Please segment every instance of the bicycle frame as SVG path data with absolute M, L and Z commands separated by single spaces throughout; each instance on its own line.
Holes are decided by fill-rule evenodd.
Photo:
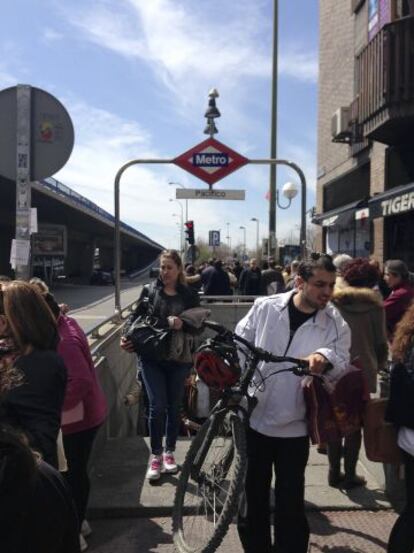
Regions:
M 269 356 L 269 361 L 280 362 L 290 361 L 299 366 L 305 367 L 307 365 L 306 361 L 284 356 L 282 357 L 275 356 L 251 345 L 248 341 L 241 337 L 224 329 L 228 337 L 231 335 L 232 339 L 246 346 L 249 351 L 248 356 L 248 366 L 244 373 L 241 377 L 238 386 L 225 389 L 222 393 L 222 396 L 213 408 L 209 416 L 211 423 L 201 446 L 194 460 L 191 472 L 191 478 L 196 481 L 199 477 L 201 468 L 205 460 L 211 441 L 212 436 L 215 436 L 218 428 L 223 419 L 229 412 L 233 412 L 242 419 L 245 426 L 246 426 L 253 410 L 257 404 L 257 397 L 248 395 L 248 388 L 259 362 Z M 244 397 L 247 401 L 247 409 L 239 404 Z M 278 370 L 278 372 L 292 372 L 293 368 Z

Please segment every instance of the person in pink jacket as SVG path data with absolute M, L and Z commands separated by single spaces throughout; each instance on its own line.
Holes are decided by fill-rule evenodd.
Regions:
M 92 446 L 98 430 L 106 418 L 107 412 L 107 402 L 98 380 L 96 372 L 85 333 L 74 319 L 64 314 L 42 281 L 33 282 L 40 289 L 56 319 L 60 340 L 57 351 L 63 359 L 67 370 L 67 382 L 61 424 L 64 448 L 68 469 L 65 475 L 71 489 L 78 515 L 81 552 L 88 548 L 84 537 L 90 534 L 91 530 L 85 518 L 85 514 L 88 501 L 90 486 L 87 468 Z
M 58 352 L 62 357 L 67 368 L 68 377 L 62 417 L 62 428 L 64 449 L 68 464 L 67 479 L 72 491 L 80 524 L 83 524 L 83 533 L 88 526 L 85 518 L 90 486 L 87 467 L 93 443 L 98 430 L 106 418 L 107 410 L 106 400 L 98 380 L 85 333 L 73 318 L 60 314 L 57 319 L 60 342 L 58 348 Z

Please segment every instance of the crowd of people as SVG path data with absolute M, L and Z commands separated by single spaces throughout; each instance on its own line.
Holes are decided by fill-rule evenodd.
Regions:
M 186 281 L 189 287 L 199 292 L 201 291 L 207 296 L 223 296 L 236 294 L 248 296 L 269 295 L 283 292 L 291 287 L 294 277 L 294 270 L 298 263 L 297 260 L 283 267 L 276 264 L 275 259 L 263 260 L 260 268 L 256 258 L 252 258 L 243 264 L 236 259 L 230 263 L 224 263 L 221 259 L 211 258 L 208 262 L 202 263 L 197 267 L 189 263 L 184 267 Z
M 414 549 L 414 401 L 414 289 L 411 274 L 403 260 L 387 260 L 382 273 L 377 261 L 340 255 L 313 254 L 309 259 L 282 267 L 271 258 L 259 264 L 255 258 L 243 265 L 236 261 L 229 265 L 216 258 L 198 267 L 185 266 L 175 249 L 161 253 L 159 278 L 143 289 L 136 308 L 123 327 L 120 347 L 135 356 L 130 330 L 139 318 L 150 313 L 157 326 L 172 331 L 175 346 L 163 357 L 137 356 L 138 375 L 147 393 L 151 455 L 146 478 L 154 482 L 164 474 L 179 471 L 174 457 L 184 385 L 192 367 L 193 339 L 199 332 L 206 310 L 200 307 L 200 291 L 206 296 L 258 296 L 246 316 L 237 324 L 236 333 L 276 355 L 288 355 L 308 359 L 312 373 L 323 373 L 333 395 L 328 432 L 323 423 L 316 433 L 309 419 L 314 396 L 308 388 L 317 384 L 274 371 L 284 365 L 259 364 L 250 392 L 258 401 L 250 419 L 247 440 L 246 512 L 240 514 L 237 526 L 245 552 L 271 552 L 272 544 L 269 498 L 273 472 L 275 476 L 275 537 L 277 549 L 289 553 L 305 553 L 308 547 L 309 529 L 304 507 L 305 470 L 309 453 L 309 436 L 319 435 L 319 451 L 329 456 L 328 485 L 346 490 L 365 485 L 365 479 L 357 473 L 365 401 L 377 390 L 377 375 L 392 362 L 391 387 L 387 417 L 398 428 L 398 444 L 403 453 L 406 475 L 407 502 L 391 533 L 387 553 L 408 553 Z M 88 462 L 96 434 L 106 418 L 106 401 L 98 380 L 85 334 L 73 318 L 67 315 L 67 306 L 58 305 L 45 284 L 37 278 L 28 283 L 0 277 L 0 521 L 0 543 L 6 552 L 19 553 L 29 550 L 35 553 L 76 553 L 87 548 L 85 537 L 91 530 L 85 518 L 89 493 Z M 338 417 L 335 400 L 346 406 Z

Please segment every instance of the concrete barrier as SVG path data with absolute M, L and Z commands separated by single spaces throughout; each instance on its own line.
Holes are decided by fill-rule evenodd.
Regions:
M 98 432 L 91 457 L 91 466 L 102 450 L 107 440 L 114 438 L 137 436 L 140 414 L 143 408 L 139 404 L 132 406 L 125 406 L 124 399 L 136 379 L 137 363 L 137 358 L 135 354 L 130 354 L 121 349 L 119 345 L 123 323 L 117 324 L 109 319 L 93 329 L 88 335 L 91 341 L 91 348 L 99 380 L 108 402 L 108 416 L 105 422 Z M 239 297 L 224 298 L 226 299 L 212 297 L 202 298 L 201 304 L 211 310 L 210 319 L 216 321 L 233 330 L 240 319 L 247 313 L 253 302 L 253 298 Z M 124 311 L 125 316 L 131 311 L 132 305 Z
M 219 323 L 231 330 L 233 330 L 238 322 L 245 316 L 252 306 L 255 297 L 237 296 L 230 296 L 230 299 L 223 299 L 223 296 L 217 297 L 210 296 L 201 298 L 201 305 L 206 308 L 211 310 L 210 319 Z
M 99 431 L 95 443 L 95 455 L 99 452 L 109 438 L 126 437 L 136 435 L 138 416 L 138 406 L 127 407 L 124 403 L 124 399 L 135 379 L 137 367 L 137 359 L 135 354 L 130 354 L 122 350 L 119 345 L 121 328 L 119 328 L 99 347 L 99 355 L 95 356 L 95 361 L 98 377 L 108 403 L 108 417 Z

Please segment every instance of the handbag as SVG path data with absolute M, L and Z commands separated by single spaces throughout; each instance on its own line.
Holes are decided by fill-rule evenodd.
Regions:
M 143 317 L 139 317 L 133 322 L 125 337 L 132 342 L 135 351 L 140 357 L 157 361 L 161 361 L 167 359 L 170 349 L 170 343 L 171 333 L 170 329 L 164 329 L 155 327 L 156 321 L 147 315 Z
M 388 401 L 386 398 L 373 398 L 367 403 L 364 416 L 364 443 L 367 457 L 370 461 L 394 464 L 400 464 L 402 461 L 401 453 L 398 447 L 397 440 L 397 432 L 394 426 L 385 420 L 385 413 Z
M 133 321 L 125 337 L 132 342 L 135 351 L 142 359 L 149 359 L 157 361 L 161 361 L 167 359 L 170 350 L 171 330 L 167 328 L 159 328 L 157 325 L 158 321 L 154 316 L 154 302 L 156 294 L 156 289 L 154 285 L 149 286 L 149 294 L 145 301 L 146 306 L 145 309 L 146 312 Z

